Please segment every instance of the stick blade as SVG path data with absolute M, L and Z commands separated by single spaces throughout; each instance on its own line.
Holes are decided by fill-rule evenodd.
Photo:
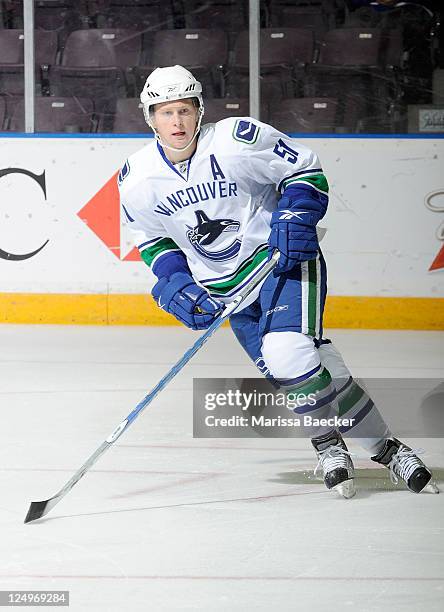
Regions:
M 31 502 L 28 512 L 24 521 L 25 524 L 36 520 L 42 517 L 48 513 L 56 504 L 59 500 L 58 496 L 43 501 Z

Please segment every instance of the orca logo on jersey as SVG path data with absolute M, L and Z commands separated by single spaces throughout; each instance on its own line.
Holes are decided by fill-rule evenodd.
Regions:
M 224 232 L 238 232 L 240 226 L 240 222 L 228 218 L 222 219 L 210 219 L 201 209 L 194 212 L 197 220 L 197 225 L 193 227 L 187 226 L 189 229 L 187 233 L 187 237 L 193 247 L 201 256 L 214 261 L 225 261 L 234 258 L 240 250 L 241 241 L 237 238 L 227 247 L 217 251 L 209 251 L 203 247 L 214 243 Z

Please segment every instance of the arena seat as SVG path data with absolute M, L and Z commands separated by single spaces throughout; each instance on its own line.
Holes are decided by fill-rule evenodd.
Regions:
M 35 24 L 35 28 L 48 31 L 56 31 L 59 35 L 59 42 L 63 43 L 71 31 L 82 28 L 82 26 L 87 24 L 88 18 L 84 7 L 81 2 L 75 2 L 71 0 L 36 0 L 34 14 Z
M 115 111 L 110 122 L 106 120 L 99 125 L 99 131 L 107 131 L 108 125 L 111 122 L 110 129 L 113 133 L 146 133 L 151 132 L 145 120 L 142 109 L 142 106 L 139 98 L 122 98 L 117 100 Z
M 408 104 L 431 103 L 430 88 L 431 75 L 438 56 L 441 17 L 437 2 L 399 2 L 394 5 L 388 6 L 386 10 L 380 11 L 374 6 L 362 7 L 348 13 L 343 26 L 366 27 L 373 27 L 385 32 L 392 30 L 398 30 L 400 34 L 403 55 L 401 84 L 402 86 L 402 101 Z
M 187 2 L 186 10 L 184 12 L 184 20 L 187 28 L 206 28 L 210 29 L 215 27 L 215 25 L 227 32 L 233 31 L 239 31 L 248 28 L 248 3 L 237 0 L 198 0 L 194 2 Z
M 94 99 L 98 109 L 111 107 L 119 95 L 126 95 L 131 82 L 131 68 L 139 63 L 141 52 L 141 34 L 135 30 L 117 29 L 96 29 L 94 30 L 78 30 L 71 33 L 68 38 L 62 56 L 61 64 L 53 67 L 50 72 L 51 91 L 54 95 L 87 97 Z
M 402 39 L 400 30 L 383 31 L 377 28 L 336 28 L 325 33 L 321 43 L 318 64 L 337 66 L 364 66 L 384 69 L 389 66 L 400 66 L 402 59 Z
M 218 99 L 211 99 L 205 100 L 205 112 L 202 120 L 203 124 L 210 123 L 214 123 L 222 119 L 232 116 L 249 116 L 249 102 L 248 98 L 220 98 Z
M 261 95 L 266 99 L 276 99 L 295 96 L 294 82 L 302 77 L 305 65 L 313 61 L 314 47 L 314 38 L 313 31 L 296 28 L 262 28 L 260 34 L 261 55 L 260 60 L 261 82 Z M 249 86 L 249 31 L 241 31 L 236 39 L 234 49 L 233 72 L 230 80 L 231 96 L 235 93 L 240 97 L 247 97 Z
M 108 0 L 104 9 L 100 11 L 100 15 L 98 19 L 101 24 L 100 27 L 127 29 L 134 29 L 149 33 L 159 29 L 164 29 L 173 27 L 173 18 L 169 3 L 158 0 Z
M 66 37 L 64 33 L 74 29 L 80 28 L 87 24 L 88 20 L 88 7 L 90 3 L 86 0 L 34 0 L 34 12 L 35 28 L 50 31 L 56 31 L 60 34 L 62 39 Z M 8 25 L 11 28 L 23 28 L 23 0 L 5 0 L 4 15 Z
M 67 133 L 88 132 L 95 132 L 96 128 L 96 124 L 93 117 L 94 111 L 94 105 L 92 100 L 80 98 L 50 97 L 35 96 L 35 132 L 63 132 Z M 23 132 L 25 123 L 24 118 L 25 112 L 24 101 L 20 100 L 16 106 L 11 118 L 9 127 L 9 131 Z
M 356 107 L 361 109 L 361 115 L 368 118 L 373 131 L 391 130 L 390 108 L 399 97 L 400 88 L 395 69 L 401 66 L 402 48 L 400 32 L 395 30 L 385 32 L 375 28 L 342 28 L 327 31 L 321 43 L 319 57 L 317 63 L 308 66 L 303 88 L 303 97 L 328 97 L 337 98 L 342 101 L 351 100 Z
M 191 70 L 196 77 L 201 80 L 207 97 L 216 97 L 224 95 L 224 88 L 223 71 L 228 59 L 228 42 L 226 33 L 222 30 L 210 29 L 180 29 L 176 30 L 163 30 L 155 32 L 152 51 L 146 59 L 144 66 L 136 67 L 135 71 L 138 90 L 142 88 L 148 74 L 155 68 L 179 64 Z
M 0 93 L 7 93 L 11 95 L 23 95 L 24 87 L 24 34 L 22 29 L 0 29 Z M 57 50 L 57 34 L 54 32 L 48 32 L 37 30 L 34 32 L 35 42 L 35 62 L 36 70 L 35 75 L 37 87 L 41 86 L 43 75 L 47 72 L 48 68 L 56 62 Z
M 322 133 L 348 132 L 355 133 L 357 124 L 358 115 L 356 106 L 349 100 L 341 101 L 335 98 L 322 98 L 300 98 L 283 100 L 272 111 L 270 115 L 270 123 L 275 127 L 283 132 Z
M 262 28 L 260 32 L 261 58 L 261 67 L 266 68 L 285 65 L 291 66 L 299 64 L 307 64 L 313 60 L 313 33 L 301 28 Z M 234 64 L 239 67 L 244 68 L 248 68 L 249 53 L 249 31 L 241 31 L 237 37 L 235 47 L 235 55 Z
M 329 28 L 329 19 L 330 15 L 320 3 L 315 4 L 291 2 L 284 3 L 271 0 L 270 5 L 270 25 L 273 27 L 301 28 L 314 30 L 316 39 Z

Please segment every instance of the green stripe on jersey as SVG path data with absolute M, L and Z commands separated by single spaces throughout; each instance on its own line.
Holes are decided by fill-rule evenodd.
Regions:
M 151 267 L 153 260 L 164 251 L 176 250 L 180 248 L 177 245 L 172 239 L 168 238 L 161 238 L 154 244 L 148 247 L 141 252 L 140 255 L 144 262 L 150 267 Z
M 268 245 L 262 245 L 256 253 L 251 256 L 240 265 L 233 273 L 231 278 L 227 280 L 203 285 L 213 294 L 218 294 L 222 295 L 227 293 L 238 285 L 268 257 Z
M 317 294 L 318 287 L 317 286 L 317 273 L 316 260 L 309 260 L 308 263 L 308 335 L 312 336 L 316 336 Z
M 326 178 L 324 174 L 320 173 L 318 174 L 314 174 L 296 177 L 288 178 L 283 184 L 285 190 L 289 185 L 301 183 L 308 183 L 321 192 L 328 193 L 329 189 L 328 183 Z

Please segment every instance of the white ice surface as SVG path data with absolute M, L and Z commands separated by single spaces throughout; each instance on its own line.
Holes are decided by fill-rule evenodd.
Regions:
M 70 611 L 147 611 L 194 610 L 241 611 L 345 610 L 374 611 L 440 611 L 444 609 L 444 558 L 443 535 L 444 495 L 416 494 L 390 484 L 387 471 L 372 464 L 364 450 L 354 446 L 358 493 L 353 500 L 339 499 L 310 475 L 316 461 L 307 439 L 192 439 L 192 377 L 255 377 L 256 372 L 226 328 L 219 332 L 69 494 L 41 522 L 22 524 L 30 502 L 53 496 L 197 337 L 182 328 L 24 326 L 0 326 L 0 400 L 1 404 L 0 453 L 0 589 L 70 590 Z M 356 376 L 443 377 L 443 333 L 355 331 L 332 330 L 330 334 Z M 444 441 L 440 438 L 419 441 L 439 482 L 444 478 Z

